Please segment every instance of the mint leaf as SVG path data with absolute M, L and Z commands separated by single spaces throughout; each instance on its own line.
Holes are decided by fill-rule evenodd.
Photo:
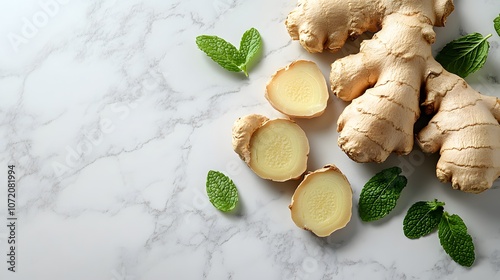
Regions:
M 445 251 L 454 261 L 463 266 L 471 267 L 475 260 L 474 244 L 471 237 L 467 232 L 467 227 L 461 218 L 457 215 L 450 215 L 446 212 L 444 212 L 438 227 L 438 234 L 441 244 Z
M 229 43 L 223 39 L 216 36 L 202 35 L 196 38 L 196 43 L 200 49 L 206 53 L 209 57 L 221 66 L 227 70 L 234 72 L 241 72 L 240 65 L 244 63 L 245 59 L 241 55 L 236 47 Z
M 494 19 L 494 27 L 498 35 L 500 36 L 500 13 L 499 16 Z
M 216 208 L 221 211 L 226 212 L 233 210 L 238 202 L 238 193 L 235 185 L 231 179 L 222 173 L 217 171 L 210 170 L 207 175 L 206 190 L 210 201 L 214 206 Z
M 490 45 L 487 39 L 493 35 L 490 34 L 485 37 L 478 33 L 473 33 L 455 40 L 449 43 L 440 51 L 436 57 L 436 60 L 448 71 L 458 75 L 463 78 L 464 78 L 470 74 L 475 72 L 481 68 L 485 63 L 487 58 Z
M 259 33 L 255 28 L 251 28 L 243 34 L 240 44 L 240 50 L 239 48 L 240 53 L 245 59 L 245 63 L 240 67 L 248 77 L 247 69 L 246 69 L 251 60 L 258 54 L 262 47 L 262 41 L 261 37 Z
M 404 219 L 403 224 L 403 229 L 405 236 L 411 239 L 416 239 L 429 234 L 437 227 L 440 222 L 441 218 L 443 214 L 444 208 L 445 203 L 435 200 L 433 201 L 421 201 L 417 202 L 410 207 Z
M 372 221 L 377 220 L 385 216 L 394 208 L 402 190 L 407 185 L 407 178 L 399 174 L 403 171 L 398 167 L 393 167 L 384 170 L 378 173 L 367 182 L 361 191 L 358 208 L 360 217 L 364 221 Z
M 206 53 L 214 61 L 227 70 L 234 72 L 238 72 L 243 71 L 247 77 L 248 73 L 247 69 L 249 64 L 258 53 L 262 47 L 262 42 L 260 34 L 255 28 L 251 28 L 244 33 L 241 40 L 239 50 L 233 45 L 223 39 L 216 36 L 205 35 L 201 35 L 196 38 L 196 43 L 199 49 Z

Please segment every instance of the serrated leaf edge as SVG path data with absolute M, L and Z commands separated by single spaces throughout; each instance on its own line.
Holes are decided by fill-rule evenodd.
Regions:
M 481 34 L 476 32 L 475 33 L 471 33 L 456 39 L 450 42 L 443 47 L 436 57 L 436 59 L 446 70 L 464 78 L 482 68 L 488 56 L 490 46 L 487 40 L 493 35 L 489 33 L 486 37 Z M 460 71 L 464 69 L 450 69 L 449 66 L 456 63 L 457 61 L 464 60 L 464 57 L 468 54 L 479 49 L 481 45 L 486 42 L 486 54 L 479 56 L 480 58 L 478 62 L 477 55 L 471 60 L 475 62 L 467 63 L 472 65 L 475 67 L 470 67 L 464 71 Z M 480 38 L 473 38 L 474 40 L 479 39 L 479 42 L 472 42 L 473 46 L 468 46 L 468 51 L 464 54 L 459 56 L 452 59 L 453 63 L 444 63 L 440 57 L 453 57 L 447 53 L 443 53 L 442 54 L 443 50 L 448 51 L 447 47 L 448 48 L 452 48 L 457 44 L 463 44 L 467 43 L 471 44 L 470 40 L 472 36 L 482 37 Z
M 459 263 L 457 259 L 456 261 L 453 256 L 451 256 L 449 252 L 448 252 L 443 244 L 443 240 L 442 240 L 440 235 L 439 232 L 438 233 L 440 243 L 442 247 L 445 251 L 450 257 L 450 258 L 458 264 L 463 266 L 470 267 L 475 261 L 475 251 L 474 253 L 475 248 L 472 237 L 468 232 L 468 229 L 465 223 L 461 217 L 455 214 L 451 215 L 447 212 L 445 211 L 441 219 L 440 224 L 444 221 L 448 224 L 448 229 L 453 233 L 451 230 L 449 219 L 450 217 L 455 216 L 459 218 L 461 222 L 465 229 L 465 232 L 463 232 L 470 240 L 472 245 L 473 251 L 473 259 L 470 265 L 464 264 Z M 438 231 L 439 231 L 439 225 L 438 227 Z
M 219 171 L 211 170 L 207 173 L 207 178 L 206 187 L 207 195 L 212 205 L 218 210 L 224 212 L 229 212 L 233 210 L 236 206 L 239 201 L 239 195 L 236 186 L 231 178 L 223 173 Z M 213 174 L 212 176 L 221 176 L 226 179 L 231 186 L 231 188 L 234 188 L 236 195 L 232 204 L 226 211 L 226 209 L 222 209 L 214 203 L 214 198 L 210 196 L 209 185 L 209 179 L 211 176 L 211 174 Z
M 358 203 L 358 210 L 361 220 L 365 222 L 369 222 L 379 220 L 383 218 L 389 214 L 396 206 L 401 194 L 402 190 L 406 187 L 407 183 L 407 179 L 405 176 L 401 175 L 402 171 L 401 167 L 396 166 L 394 167 L 387 168 L 379 172 L 372 177 L 368 181 L 363 188 L 360 194 L 360 200 Z M 384 214 L 380 216 L 372 216 L 366 217 L 362 216 L 361 208 L 360 206 L 366 204 L 360 202 L 364 199 L 362 195 L 365 190 L 367 185 L 379 175 L 385 172 L 391 171 L 395 169 L 395 175 L 389 182 L 385 184 L 384 189 L 381 193 L 382 193 L 390 186 L 392 182 L 401 177 L 405 180 L 404 186 L 395 198 L 396 204 L 392 207 Z M 381 198 L 378 196 L 372 206 Z M 366 214 L 366 210 L 362 212 Z
M 240 41 L 240 47 L 239 49 L 235 46 L 224 39 L 220 37 L 213 35 L 200 35 L 196 37 L 196 43 L 199 49 L 201 50 L 215 62 L 222 67 L 227 70 L 233 72 L 239 72 L 243 71 L 243 72 L 247 78 L 249 76 L 247 68 L 249 63 L 252 59 L 258 52 L 253 53 L 250 57 L 246 54 L 242 53 L 241 49 L 244 38 L 246 33 L 255 31 L 258 37 L 258 50 L 260 50 L 262 43 L 261 36 L 257 29 L 252 27 L 248 30 L 244 32 Z M 232 65 L 224 65 L 217 61 L 213 58 L 214 54 L 210 52 L 202 45 L 198 41 L 205 37 L 214 38 L 218 39 L 222 41 L 226 44 L 232 46 L 236 50 L 236 54 L 243 58 L 243 62 L 239 64 L 235 60 L 234 58 L 230 58 L 226 56 L 226 60 Z M 235 71 L 236 68 L 241 71 Z
M 500 36 L 500 14 L 493 20 L 494 24 L 494 28 L 499 36 Z
M 421 203 L 426 203 L 430 208 L 422 217 L 419 221 L 420 222 L 426 216 L 430 213 L 436 211 L 441 207 L 444 211 L 444 207 L 445 203 L 441 202 L 436 199 L 433 201 L 419 201 L 413 204 L 408 210 L 404 218 L 403 223 L 403 231 L 405 236 L 410 239 L 417 239 L 421 237 L 426 236 L 429 234 L 438 227 L 439 223 L 442 218 L 442 215 L 441 218 L 436 225 L 436 226 L 429 230 L 429 233 L 422 235 L 414 237 L 415 236 L 408 236 L 405 230 L 404 230 L 406 226 L 405 222 L 407 218 L 407 216 L 411 213 L 409 212 L 416 204 Z

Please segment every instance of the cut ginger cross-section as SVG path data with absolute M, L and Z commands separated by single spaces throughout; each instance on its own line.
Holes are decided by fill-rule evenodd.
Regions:
M 310 231 L 320 237 L 328 236 L 335 231 L 346 226 L 350 220 L 352 212 L 352 189 L 347 179 L 335 165 L 328 165 L 323 168 L 315 171 L 306 175 L 304 179 L 297 188 L 292 198 L 290 207 L 292 219 L 297 226 Z
M 277 71 L 271 78 L 266 87 L 266 98 L 274 108 L 282 113 L 291 117 L 302 118 L 311 118 L 319 116 L 325 111 L 327 104 L 329 94 L 325 78 L 316 64 L 312 61 L 298 60 Z
M 288 119 L 278 119 L 270 120 L 263 116 L 254 114 L 243 117 L 237 120 L 233 127 L 233 149 L 247 164 L 256 174 L 262 178 L 280 182 L 299 178 L 306 171 L 309 151 L 309 145 L 308 140 L 303 130 L 294 122 Z

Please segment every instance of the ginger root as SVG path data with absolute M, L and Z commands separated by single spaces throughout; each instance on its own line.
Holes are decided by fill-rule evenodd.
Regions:
M 282 113 L 291 117 L 304 118 L 311 118 L 319 116 L 325 111 L 329 95 L 325 79 L 322 73 L 316 64 L 313 61 L 299 60 L 291 63 L 283 68 L 278 70 L 271 78 L 266 87 L 266 98 L 274 108 Z
M 346 226 L 351 219 L 352 211 L 352 189 L 347 179 L 339 169 L 333 165 L 328 165 L 323 168 L 307 174 L 294 193 L 289 207 L 291 211 L 292 220 L 299 227 L 312 232 L 320 237 L 328 236 L 335 231 Z
M 233 126 L 233 131 L 232 142 L 234 151 L 239 155 L 256 174 L 262 178 L 280 182 L 286 181 L 292 179 L 298 179 L 306 170 L 309 151 L 309 142 L 303 130 L 295 123 L 288 119 L 278 119 L 270 120 L 266 117 L 259 115 L 253 114 L 238 119 Z
M 437 177 L 444 182 L 451 182 L 453 187 L 467 192 L 478 193 L 490 188 L 495 180 L 500 176 L 500 100 L 494 97 L 482 95 L 475 91 L 462 79 L 442 69 L 440 65 L 436 65 L 436 70 L 430 72 L 425 84 L 429 91 L 423 106 L 427 114 L 435 114 L 427 126 L 418 133 L 417 142 L 424 152 L 433 153 L 439 151 L 441 156 L 437 164 Z
M 407 154 L 414 148 L 414 124 L 420 115 L 420 92 L 426 94 L 425 106 L 432 106 L 433 110 L 425 110 L 435 114 L 433 121 L 418 136 L 424 151 L 435 152 L 441 149 L 442 158 L 437 167 L 438 178 L 443 181 L 452 181 L 453 188 L 476 193 L 488 189 L 500 174 L 498 132 L 500 128 L 497 98 L 483 96 L 468 86 L 461 78 L 444 70 L 432 57 L 431 46 L 435 40 L 434 26 L 444 26 L 447 17 L 454 9 L 453 0 L 376 0 L 372 1 L 352 0 L 299 0 L 298 5 L 289 15 L 286 21 L 287 28 L 292 39 L 297 39 L 308 52 L 338 51 L 348 38 L 354 38 L 367 31 L 376 32 L 372 39 L 363 41 L 359 53 L 339 59 L 332 64 L 330 78 L 333 93 L 344 101 L 353 101 L 345 109 L 338 119 L 339 146 L 353 160 L 359 162 L 381 162 L 386 160 L 390 153 Z

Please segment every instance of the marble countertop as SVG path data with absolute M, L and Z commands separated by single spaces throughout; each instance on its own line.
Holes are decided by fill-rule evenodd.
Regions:
M 438 181 L 434 171 L 437 157 L 425 155 L 417 149 L 406 157 L 391 156 L 384 164 L 360 164 L 350 161 L 337 146 L 336 119 L 346 104 L 332 96 L 327 111 L 318 119 L 297 121 L 308 135 L 311 146 L 309 169 L 314 170 L 328 163 L 335 163 L 351 181 L 354 194 L 353 218 L 347 227 L 326 238 L 319 238 L 294 226 L 287 206 L 297 182 L 275 183 L 259 179 L 231 149 L 231 126 L 238 117 L 251 113 L 280 117 L 264 98 L 264 87 L 270 76 L 279 68 L 296 59 L 313 59 L 328 76 L 330 62 L 345 54 L 309 54 L 295 41 L 291 41 L 284 26 L 284 20 L 296 1 L 187 0 L 148 1 L 126 0 L 115 1 L 26 0 L 4 2 L 0 11 L 0 103 L 1 165 L 0 217 L 6 225 L 0 227 L 1 279 L 71 280 L 244 279 L 495 279 L 500 278 L 500 182 L 496 180 L 494 189 L 478 195 L 461 193 Z M 443 252 L 436 234 L 417 240 L 409 240 L 402 234 L 402 220 L 409 206 L 419 200 L 430 200 L 435 198 L 446 202 L 446 210 L 460 215 L 467 224 L 476 246 L 476 262 L 470 270 L 457 265 Z M 435 28 L 439 38 L 434 47 L 437 51 L 448 41 L 471 32 L 492 33 L 490 54 L 485 67 L 466 80 L 484 94 L 500 96 L 500 37 L 494 32 L 492 20 L 500 11 L 498 0 L 456 1 L 456 11 L 450 16 L 446 28 Z M 249 77 L 221 69 L 196 48 L 195 37 L 202 34 L 215 34 L 237 44 L 242 33 L 251 27 L 258 28 L 265 43 L 261 59 L 250 71 Z M 402 167 L 409 183 L 392 215 L 378 222 L 362 223 L 356 209 L 360 191 L 364 183 L 379 170 L 394 165 Z M 238 213 L 226 215 L 212 207 L 205 193 L 205 177 L 210 169 L 222 171 L 231 177 L 239 188 L 241 207 Z M 8 165 L 15 165 L 16 179 L 16 273 L 8 271 L 10 230 L 8 226 L 7 183 Z

